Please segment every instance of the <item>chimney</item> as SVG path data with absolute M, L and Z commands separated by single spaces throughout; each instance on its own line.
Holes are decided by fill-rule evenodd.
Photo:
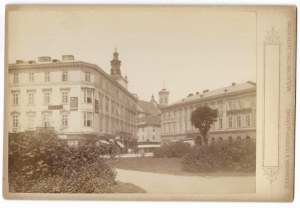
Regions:
M 73 61 L 74 60 L 74 56 L 72 55 L 62 55 L 62 61 Z
M 25 62 L 22 60 L 16 60 L 16 64 L 21 64 Z
M 60 60 L 58 59 L 52 59 L 52 62 L 60 62 Z
M 233 81 L 232 86 L 235 86 L 237 84 L 234 82 Z
M 199 95 L 199 92 L 196 92 L 196 95 Z
M 205 89 L 204 91 L 203 89 L 203 93 L 209 92 L 209 89 Z
M 28 62 L 29 64 L 33 64 L 37 62 L 34 60 L 29 60 Z
M 189 93 L 187 97 L 189 97 L 193 96 L 193 93 L 190 93 L 190 95 Z
M 50 62 L 51 61 L 51 57 L 49 56 L 40 56 L 42 57 L 38 57 L 38 62 Z
M 247 83 L 251 84 L 255 86 L 256 86 L 256 83 L 251 81 L 247 81 Z

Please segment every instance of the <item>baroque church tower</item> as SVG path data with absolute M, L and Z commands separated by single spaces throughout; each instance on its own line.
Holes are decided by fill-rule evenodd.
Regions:
M 120 84 L 125 88 L 128 89 L 128 83 L 127 76 L 125 76 L 125 78 L 122 76 L 120 66 L 121 66 L 121 62 L 118 57 L 119 55 L 117 51 L 117 49 L 115 49 L 115 52 L 113 54 L 113 60 L 111 60 L 111 71 L 110 75 Z
M 159 91 L 159 103 L 161 106 L 165 106 L 168 105 L 168 101 L 169 95 L 170 92 L 165 89 L 163 85 L 163 89 Z

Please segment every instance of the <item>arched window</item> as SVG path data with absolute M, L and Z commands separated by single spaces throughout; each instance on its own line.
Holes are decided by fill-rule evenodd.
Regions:
M 230 135 L 228 138 L 228 141 L 230 144 L 233 143 L 233 139 Z
M 218 138 L 218 143 L 222 143 L 223 142 L 223 138 L 221 137 Z
M 248 144 L 251 140 L 250 136 L 246 136 L 246 141 Z

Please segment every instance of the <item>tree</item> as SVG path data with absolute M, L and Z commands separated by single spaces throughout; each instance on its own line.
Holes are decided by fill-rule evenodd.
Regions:
M 209 145 L 208 144 L 208 136 L 207 134 L 211 127 L 211 126 L 216 120 L 218 114 L 216 109 L 211 109 L 210 107 L 206 106 L 201 106 L 192 112 L 190 120 L 193 126 L 198 129 L 203 138 L 205 146 Z M 197 142 L 196 140 L 196 144 L 200 144 Z

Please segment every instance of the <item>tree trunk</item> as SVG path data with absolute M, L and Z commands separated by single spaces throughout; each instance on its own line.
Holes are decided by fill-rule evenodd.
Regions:
M 206 134 L 204 135 L 203 133 L 203 138 L 205 147 L 209 146 L 208 145 L 208 138 Z

